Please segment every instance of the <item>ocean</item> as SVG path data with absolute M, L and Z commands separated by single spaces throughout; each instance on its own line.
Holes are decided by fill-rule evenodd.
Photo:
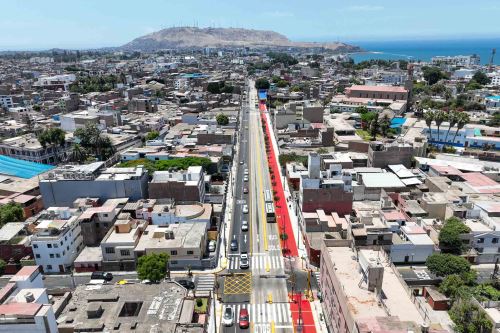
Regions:
M 494 39 L 456 40 L 430 40 L 426 41 L 422 40 L 402 41 L 354 41 L 348 43 L 359 46 L 368 52 L 350 54 L 356 63 L 361 61 L 373 59 L 394 60 L 402 59 L 409 60 L 413 60 L 430 61 L 433 56 L 445 56 L 464 55 L 479 54 L 482 64 L 488 64 L 491 56 L 491 52 L 494 47 L 498 50 L 494 60 L 494 64 L 500 64 L 500 38 Z

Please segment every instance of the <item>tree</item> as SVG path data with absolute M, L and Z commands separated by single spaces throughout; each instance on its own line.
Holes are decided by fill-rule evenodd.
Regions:
M 446 276 L 441 283 L 439 287 L 439 291 L 454 300 L 459 294 L 464 285 L 465 284 L 460 275 L 456 274 L 452 274 L 447 276 Z
M 462 274 L 470 271 L 470 263 L 465 259 L 459 256 L 447 253 L 444 254 L 436 253 L 428 257 L 426 261 L 426 265 L 430 271 L 438 276 L 444 277 L 453 274 Z
M 216 116 L 216 118 L 217 124 L 223 126 L 227 125 L 229 123 L 229 119 L 227 115 L 221 113 Z
M 470 122 L 470 118 L 467 112 L 460 112 L 457 114 L 456 125 L 457 128 L 453 138 L 453 142 L 455 142 L 455 139 L 458 133 L 461 129 L 465 127 L 465 125 L 469 123 Z
M 255 81 L 255 88 L 259 90 L 261 89 L 266 90 L 270 88 L 270 84 L 268 80 L 264 78 L 260 78 Z
M 387 114 L 385 114 L 380 123 L 380 127 L 383 135 L 385 137 L 387 137 L 387 133 L 390 127 L 390 120 Z
M 0 275 L 2 275 L 4 273 L 6 265 L 6 262 L 4 260 L 0 259 Z
M 158 138 L 160 134 L 158 131 L 151 131 L 146 134 L 145 138 L 147 141 L 154 140 Z
M 370 123 L 370 133 L 372 137 L 372 140 L 376 140 L 376 136 L 378 132 L 379 128 L 378 114 L 372 120 Z
M 491 81 L 491 79 L 484 73 L 480 71 L 476 71 L 472 78 L 474 81 L 481 85 L 486 85 L 490 83 Z
M 75 144 L 72 146 L 72 150 L 71 152 L 68 156 L 68 161 L 78 163 L 82 163 L 86 161 L 88 156 L 86 149 L 79 144 Z
M 465 225 L 461 220 L 455 217 L 452 217 L 447 220 L 444 225 L 440 231 L 439 236 L 439 245 L 442 251 L 446 253 L 461 254 L 463 248 L 463 244 L 460 235 L 470 232 L 470 228 Z
M 284 80 L 279 80 L 276 84 L 277 87 L 282 88 L 287 87 L 289 85 L 288 81 Z
M 435 112 L 433 111 L 427 111 L 426 113 L 425 111 L 424 117 L 427 127 L 428 125 L 429 133 L 429 140 L 432 141 L 432 132 L 431 127 L 435 117 Z
M 476 81 L 472 79 L 467 83 L 467 84 L 465 88 L 466 91 L 477 90 L 482 88 L 482 85 Z
M 207 91 L 213 94 L 220 94 L 221 92 L 221 86 L 219 82 L 209 82 L 207 86 Z M 223 84 L 222 85 L 223 87 Z
M 38 139 L 43 148 L 45 149 L 49 146 L 51 146 L 54 153 L 54 157 L 57 163 L 59 159 L 58 151 L 60 147 L 64 146 L 66 142 L 65 139 L 65 133 L 62 129 L 58 128 L 50 128 L 45 130 L 39 135 Z
M 455 302 L 449 312 L 450 317 L 455 324 L 454 331 L 458 333 L 482 333 L 491 332 L 492 328 L 492 324 L 485 312 L 480 307 L 473 303 L 471 297 L 464 297 Z
M 431 87 L 433 85 L 442 79 L 447 78 L 447 76 L 437 67 L 431 67 L 424 66 L 422 69 L 424 78 L 428 83 Z
M 362 113 L 361 116 L 362 125 L 363 129 L 367 129 L 368 127 L 374 119 L 378 117 L 378 114 L 375 112 L 365 112 L 367 113 Z
M 18 204 L 13 202 L 11 202 L 4 205 L 0 206 L 0 227 L 1 227 L 7 223 L 21 221 L 23 218 L 23 211 L 22 206 Z
M 439 143 L 440 139 L 440 127 L 443 122 L 447 119 L 447 114 L 443 111 L 438 111 L 435 113 L 434 120 L 435 121 L 438 133 L 438 137 L 437 140 Z
M 155 282 L 162 281 L 160 280 L 164 279 L 167 273 L 167 265 L 169 258 L 168 254 L 164 253 L 154 253 L 142 256 L 138 260 L 137 271 L 139 279 L 143 280 L 146 279 Z
M 369 112 L 368 108 L 365 106 L 360 106 L 355 109 L 355 112 L 361 115 Z
M 449 123 L 447 132 L 445 138 L 444 142 L 447 142 L 447 139 L 450 131 L 452 127 L 453 127 L 456 125 L 458 118 L 458 113 L 455 111 L 454 111 L 448 114 L 448 123 Z
M 95 157 L 101 160 L 105 160 L 112 156 L 115 152 L 113 145 L 109 136 L 102 134 L 96 124 L 86 124 L 85 128 L 79 128 L 74 132 L 74 136 L 78 138 L 82 147 L 84 147 L 88 151 L 92 151 Z

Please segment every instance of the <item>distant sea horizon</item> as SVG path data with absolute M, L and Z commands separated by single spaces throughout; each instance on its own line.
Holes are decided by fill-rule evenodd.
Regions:
M 367 52 L 351 53 L 350 55 L 356 63 L 367 60 L 376 59 L 391 60 L 395 60 L 430 61 L 433 56 L 445 56 L 468 55 L 476 54 L 480 56 L 481 64 L 488 64 L 490 60 L 492 48 L 496 48 L 497 52 L 494 59 L 494 64 L 500 64 L 500 37 L 498 38 L 458 40 L 424 40 L 392 41 L 352 41 L 347 43 L 360 47 Z

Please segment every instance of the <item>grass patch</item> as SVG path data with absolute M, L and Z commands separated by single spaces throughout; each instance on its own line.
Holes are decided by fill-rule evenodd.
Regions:
M 194 309 L 195 313 L 200 314 L 204 314 L 207 312 L 207 308 L 208 298 L 197 298 L 195 301 L 195 307 Z M 201 301 L 201 302 L 199 301 L 200 299 Z

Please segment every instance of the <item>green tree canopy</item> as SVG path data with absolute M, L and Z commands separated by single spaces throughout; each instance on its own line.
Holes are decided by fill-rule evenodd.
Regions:
M 470 232 L 470 228 L 465 225 L 461 220 L 455 217 L 452 217 L 445 222 L 439 234 L 439 245 L 442 251 L 445 253 L 461 254 L 463 247 L 463 243 L 460 235 Z
M 145 139 L 149 141 L 150 140 L 154 140 L 158 138 L 160 134 L 158 131 L 151 131 L 146 134 Z
M 227 125 L 229 123 L 229 119 L 227 115 L 221 113 L 216 116 L 216 118 L 217 124 L 223 126 Z
M 461 298 L 460 300 L 455 302 L 449 312 L 450 317 L 453 321 L 455 325 L 454 330 L 458 333 L 487 333 L 491 332 L 493 326 L 483 310 L 473 303 L 471 298 Z
M 112 156 L 115 151 L 109 136 L 102 134 L 96 124 L 86 124 L 85 128 L 79 128 L 74 132 L 74 136 L 80 140 L 80 145 L 85 148 L 87 152 L 93 152 L 96 158 L 98 158 L 101 160 L 105 160 Z
M 472 79 L 481 85 L 486 85 L 490 83 L 491 81 L 489 77 L 484 73 L 480 71 L 476 71 L 472 78 Z
M 444 79 L 448 77 L 444 72 L 442 72 L 440 68 L 436 67 L 432 67 L 424 66 L 422 68 L 424 79 L 429 83 L 427 84 L 432 85 L 436 83 L 442 79 Z
M 444 254 L 436 253 L 428 257 L 426 263 L 427 266 L 430 271 L 438 276 L 444 277 L 453 274 L 461 274 L 466 273 L 470 271 L 470 263 L 465 259 L 459 256 L 447 253 Z
M 0 206 L 0 227 L 7 223 L 21 221 L 23 218 L 23 211 L 22 206 L 18 204 L 13 202 L 11 202 L 4 205 Z
M 167 160 L 156 161 L 152 161 L 148 159 L 140 159 L 129 161 L 122 162 L 117 165 L 117 167 L 135 167 L 142 164 L 151 175 L 155 171 L 167 171 L 171 169 L 175 169 L 186 170 L 190 166 L 202 166 L 206 171 L 212 163 L 209 158 L 199 157 L 186 157 L 184 158 L 179 158 Z
M 260 78 L 255 81 L 255 88 L 258 89 L 266 89 L 266 90 L 270 88 L 270 84 L 268 80 L 264 78 Z
M 294 65 L 298 63 L 298 60 L 296 59 L 292 56 L 286 53 L 282 52 L 270 52 L 267 54 L 271 59 L 272 63 L 281 63 L 286 67 Z
M 165 278 L 167 271 L 167 263 L 169 259 L 168 254 L 164 253 L 152 253 L 152 254 L 141 256 L 138 260 L 137 271 L 139 279 L 143 280 L 146 279 L 156 282 L 160 281 Z

